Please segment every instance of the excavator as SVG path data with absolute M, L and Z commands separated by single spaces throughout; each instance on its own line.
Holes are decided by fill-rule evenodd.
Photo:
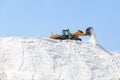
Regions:
M 69 29 L 63 29 L 62 31 L 62 35 L 58 34 L 57 34 L 50 36 L 50 39 L 54 39 L 63 40 L 69 39 L 70 40 L 78 40 L 82 41 L 82 39 L 78 37 L 81 36 L 88 36 L 86 35 L 91 36 L 92 32 L 91 34 L 91 30 L 94 28 L 90 27 L 89 27 L 87 28 L 85 34 L 83 31 L 79 30 L 78 30 L 74 33 L 72 34 Z

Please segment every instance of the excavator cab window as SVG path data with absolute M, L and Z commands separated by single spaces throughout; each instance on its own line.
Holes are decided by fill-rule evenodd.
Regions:
M 70 35 L 71 33 L 69 29 L 63 29 L 62 31 L 62 35 Z

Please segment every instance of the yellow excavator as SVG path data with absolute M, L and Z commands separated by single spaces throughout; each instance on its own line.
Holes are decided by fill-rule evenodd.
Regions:
M 54 39 L 65 40 L 67 39 L 72 40 L 78 40 L 82 41 L 82 39 L 78 37 L 81 36 L 87 36 L 87 35 L 91 36 L 91 30 L 94 28 L 90 27 L 89 27 L 87 28 L 85 34 L 83 31 L 79 30 L 78 30 L 74 33 L 72 34 L 69 29 L 63 29 L 62 31 L 62 35 L 57 34 L 50 36 L 50 39 Z

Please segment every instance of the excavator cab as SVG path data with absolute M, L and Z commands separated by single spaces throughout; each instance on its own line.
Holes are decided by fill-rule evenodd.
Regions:
M 71 33 L 69 29 L 63 29 L 62 31 L 62 35 L 70 35 Z
M 65 39 L 69 39 L 69 36 L 71 33 L 69 29 L 63 29 L 62 32 L 62 36 L 61 36 L 63 40 Z

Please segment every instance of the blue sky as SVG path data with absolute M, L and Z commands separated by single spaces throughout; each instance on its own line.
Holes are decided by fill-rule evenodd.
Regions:
M 69 28 L 70 29 L 72 33 L 79 29 L 85 31 L 85 29 L 89 26 L 93 26 L 94 28 L 94 32 L 96 33 L 98 40 L 99 44 L 100 44 L 105 48 L 110 51 L 116 52 L 120 52 L 120 30 L 120 0 L 0 0 L 0 37 L 9 37 L 13 36 L 22 37 L 35 37 L 48 38 L 51 34 L 51 32 L 56 33 L 61 33 L 61 30 L 67 28 Z

